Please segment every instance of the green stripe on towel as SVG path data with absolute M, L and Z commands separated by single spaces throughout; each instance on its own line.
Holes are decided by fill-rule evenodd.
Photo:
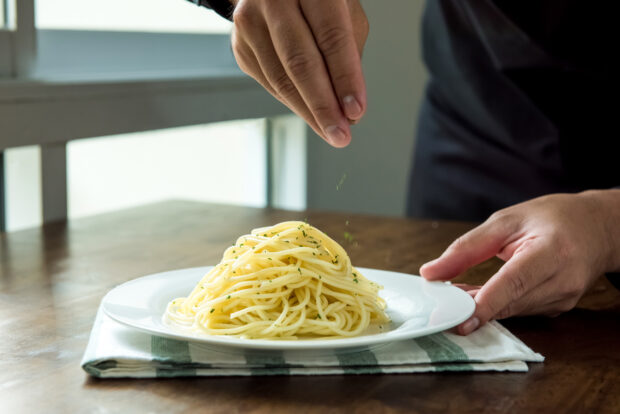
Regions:
M 343 370 L 343 374 L 378 374 L 383 372 L 378 365 L 377 359 L 375 355 L 372 351 L 366 349 L 359 352 L 347 353 L 337 353 L 336 355 L 339 361 L 339 364 Z
M 196 370 L 189 367 L 192 362 L 188 342 L 156 336 L 151 336 L 151 352 L 153 355 L 153 360 L 156 364 L 156 377 L 169 377 L 192 376 L 196 376 Z M 182 368 L 183 364 L 187 364 L 186 367 Z
M 287 363 L 282 353 L 258 353 L 249 351 L 245 355 L 247 365 L 250 369 L 251 375 L 290 375 L 290 368 L 292 366 Z
M 107 370 L 116 368 L 118 364 L 116 360 L 105 360 L 100 362 L 92 364 L 85 364 L 81 367 L 88 373 L 96 377 L 101 377 L 101 374 Z
M 431 363 L 458 362 L 469 362 L 469 358 L 462 348 L 450 340 L 440 332 L 439 334 L 432 335 L 414 339 L 418 345 L 427 353 Z M 470 370 L 473 368 L 467 363 L 462 363 L 462 370 Z M 436 367 L 436 371 L 442 371 L 447 369 L 439 367 Z

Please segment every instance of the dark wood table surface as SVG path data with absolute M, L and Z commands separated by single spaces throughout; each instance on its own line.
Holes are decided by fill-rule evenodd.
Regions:
M 529 373 L 443 373 L 347 376 L 138 379 L 94 379 L 83 372 L 79 365 L 99 303 L 106 291 L 124 281 L 155 272 L 217 263 L 225 247 L 253 228 L 286 220 L 307 218 L 309 222 L 333 236 L 346 247 L 355 265 L 417 274 L 420 264 L 438 255 L 457 236 L 474 226 L 470 223 L 421 221 L 336 213 L 280 211 L 174 201 L 7 234 L 0 235 L 0 413 L 149 412 L 281 413 L 296 412 L 498 412 L 620 412 L 620 294 L 602 278 L 576 309 L 554 319 L 542 317 L 514 318 L 503 323 L 528 345 L 548 358 L 543 364 L 531 364 Z M 484 282 L 501 264 L 493 259 L 458 278 L 470 282 Z M 344 240 L 345 230 L 355 236 L 353 243 Z

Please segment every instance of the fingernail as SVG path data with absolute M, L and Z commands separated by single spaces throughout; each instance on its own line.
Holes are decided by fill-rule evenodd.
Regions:
M 325 131 L 328 139 L 331 144 L 335 146 L 341 146 L 345 144 L 347 139 L 345 132 L 338 126 L 328 126 Z
M 345 115 L 350 119 L 355 120 L 362 116 L 362 108 L 360 104 L 357 100 L 353 95 L 348 95 L 343 98 L 343 103 Z
M 461 331 L 463 335 L 468 335 L 479 327 L 480 323 L 479 319 L 477 317 L 473 317 L 468 320 L 462 325 Z

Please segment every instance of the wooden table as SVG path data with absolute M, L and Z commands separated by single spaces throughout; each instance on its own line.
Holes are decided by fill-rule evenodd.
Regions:
M 277 413 L 300 412 L 477 412 L 620 412 L 620 294 L 603 279 L 581 303 L 580 308 L 554 319 L 535 317 L 506 320 L 505 325 L 528 345 L 548 358 L 544 364 L 534 364 L 528 373 L 433 373 L 425 374 L 300 377 L 258 377 L 133 380 L 95 380 L 82 371 L 79 365 L 101 297 L 112 287 L 127 280 L 154 272 L 217 263 L 224 248 L 249 229 L 291 219 L 306 219 L 333 236 L 347 248 L 355 265 L 415 273 L 422 263 L 437 256 L 456 237 L 473 226 L 467 223 L 422 221 L 343 214 L 311 212 L 299 213 L 185 202 L 169 202 L 0 236 L 0 413 L 156 412 Z M 460 278 L 472 283 L 484 281 L 500 264 L 490 260 Z M 345 230 L 355 236 L 353 243 L 344 241 Z

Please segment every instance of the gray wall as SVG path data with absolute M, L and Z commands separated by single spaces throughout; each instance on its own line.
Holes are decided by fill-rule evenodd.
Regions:
M 326 144 L 309 130 L 307 177 L 307 203 L 309 208 L 316 209 L 346 211 L 396 216 L 404 214 L 405 210 L 408 177 L 413 149 L 418 110 L 427 75 L 421 60 L 420 26 L 424 0 L 392 0 L 388 1 L 361 0 L 370 21 L 370 33 L 362 61 L 368 89 L 368 111 L 361 123 L 353 128 L 353 143 L 345 149 L 335 149 Z M 346 178 L 338 190 L 337 186 L 345 173 Z

